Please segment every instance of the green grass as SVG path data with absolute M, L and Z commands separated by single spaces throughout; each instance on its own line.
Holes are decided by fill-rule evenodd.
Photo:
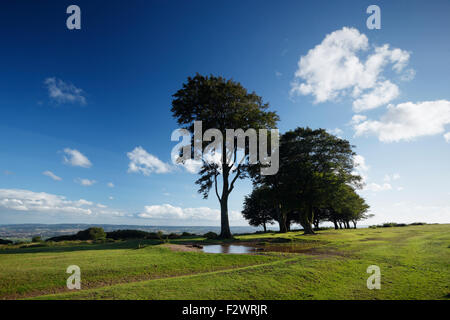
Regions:
M 175 252 L 154 242 L 148 242 L 145 248 L 137 249 L 139 241 L 132 241 L 102 244 L 63 244 L 58 246 L 0 250 L 0 298 L 75 299 L 448 299 L 450 292 L 450 225 L 427 225 L 389 228 L 344 230 L 325 230 L 314 236 L 303 236 L 301 232 L 256 234 L 238 236 L 236 241 L 264 243 L 266 247 L 284 248 L 289 247 L 300 253 L 266 253 L 255 255 L 206 254 L 199 252 Z M 81 267 L 82 290 L 68 290 L 65 286 L 68 275 L 64 271 L 71 263 Z M 366 283 L 368 276 L 366 270 L 369 265 L 378 265 L 381 269 L 381 290 L 367 290 Z M 182 239 L 170 241 L 182 243 Z M 188 241 L 203 241 L 197 238 Z

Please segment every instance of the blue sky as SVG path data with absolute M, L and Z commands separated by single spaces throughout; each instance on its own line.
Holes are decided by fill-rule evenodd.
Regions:
M 328 129 L 355 144 L 360 173 L 365 177 L 366 187 L 362 192 L 376 217 L 365 223 L 425 221 L 430 222 L 450 222 L 450 133 L 449 86 L 450 82 L 449 1 L 397 1 L 221 1 L 96 1 L 10 1 L 0 5 L 0 58 L 0 224 L 17 223 L 55 223 L 68 222 L 179 225 L 219 225 L 218 202 L 212 193 L 207 201 L 197 194 L 195 185 L 196 175 L 171 163 L 170 153 L 176 142 L 170 141 L 170 135 L 177 126 L 170 113 L 171 97 L 188 77 L 196 73 L 220 75 L 240 82 L 247 88 L 263 97 L 280 116 L 279 128 L 281 132 L 300 126 Z M 239 213 L 244 196 L 251 191 L 250 181 L 241 181 L 230 198 L 231 225 L 246 225 Z M 81 30 L 68 30 L 66 26 L 66 9 L 71 3 L 81 7 Z M 373 3 L 381 7 L 381 30 L 368 30 L 366 8 Z M 146 172 L 129 170 L 132 156 Z M 336 64 L 326 57 L 334 57 L 349 64 Z M 378 59 L 377 67 L 370 67 L 369 57 Z

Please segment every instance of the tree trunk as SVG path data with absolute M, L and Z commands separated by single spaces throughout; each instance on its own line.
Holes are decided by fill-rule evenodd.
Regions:
M 263 225 L 264 233 L 266 233 L 267 232 L 266 225 L 265 221 L 264 223 L 263 221 Z
M 231 239 L 233 237 L 232 236 L 229 225 L 228 212 L 228 195 L 222 194 L 222 201 L 220 202 L 221 208 L 221 232 L 219 236 L 221 238 L 227 239 Z
M 233 237 L 232 236 L 229 225 L 228 211 L 228 207 L 229 185 L 228 178 L 229 174 L 228 169 L 223 167 L 223 174 L 222 179 L 223 177 L 222 195 L 220 200 L 221 212 L 221 232 L 219 236 L 221 238 L 226 239 L 230 239 Z
M 285 215 L 281 209 L 281 205 L 280 204 L 277 208 L 277 214 L 279 218 L 278 221 L 279 225 L 280 233 L 286 233 L 287 231 L 287 226 L 286 221 L 287 223 L 287 218 L 286 213 Z
M 333 220 L 334 227 L 336 230 L 340 228 L 338 226 L 336 220 Z
M 315 234 L 315 233 L 312 228 L 312 223 L 314 216 L 313 208 L 310 205 L 307 212 L 302 212 L 301 214 L 301 218 L 300 220 L 302 225 L 304 229 L 304 234 Z
M 354 227 L 355 230 L 356 228 L 356 223 L 357 225 L 356 221 L 353 221 Z

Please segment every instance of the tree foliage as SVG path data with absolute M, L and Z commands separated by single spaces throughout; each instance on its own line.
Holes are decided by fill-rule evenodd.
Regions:
M 321 220 L 332 221 L 344 223 L 346 228 L 351 220 L 356 227 L 357 221 L 368 217 L 366 214 L 368 207 L 364 200 L 354 190 L 362 186 L 361 177 L 354 173 L 354 155 L 353 148 L 348 141 L 337 137 L 327 132 L 323 129 L 297 128 L 282 135 L 280 141 L 280 167 L 278 173 L 272 176 L 261 176 L 256 169 L 251 172 L 254 184 L 254 190 L 265 188 L 272 191 L 274 201 L 272 209 L 278 211 L 281 233 L 289 230 L 290 221 L 300 222 L 306 234 L 314 234 L 313 225 L 318 227 Z

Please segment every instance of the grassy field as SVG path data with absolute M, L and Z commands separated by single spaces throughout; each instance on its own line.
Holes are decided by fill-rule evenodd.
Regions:
M 14 248 L 0 245 L 0 299 L 246 299 L 450 299 L 450 225 L 426 225 L 389 228 L 340 230 L 325 230 L 314 236 L 305 236 L 300 232 L 255 234 L 238 236 L 236 242 L 254 243 L 267 250 L 256 254 L 213 254 L 175 251 L 167 244 L 161 244 L 156 241 L 129 241 L 101 244 L 76 243 L 47 247 Z M 73 264 L 81 268 L 82 290 L 66 289 L 66 267 Z M 381 270 L 381 290 L 367 290 L 366 281 L 369 276 L 366 272 L 368 265 L 378 265 Z M 170 244 L 182 244 L 188 242 L 207 242 L 201 238 L 171 240 Z

